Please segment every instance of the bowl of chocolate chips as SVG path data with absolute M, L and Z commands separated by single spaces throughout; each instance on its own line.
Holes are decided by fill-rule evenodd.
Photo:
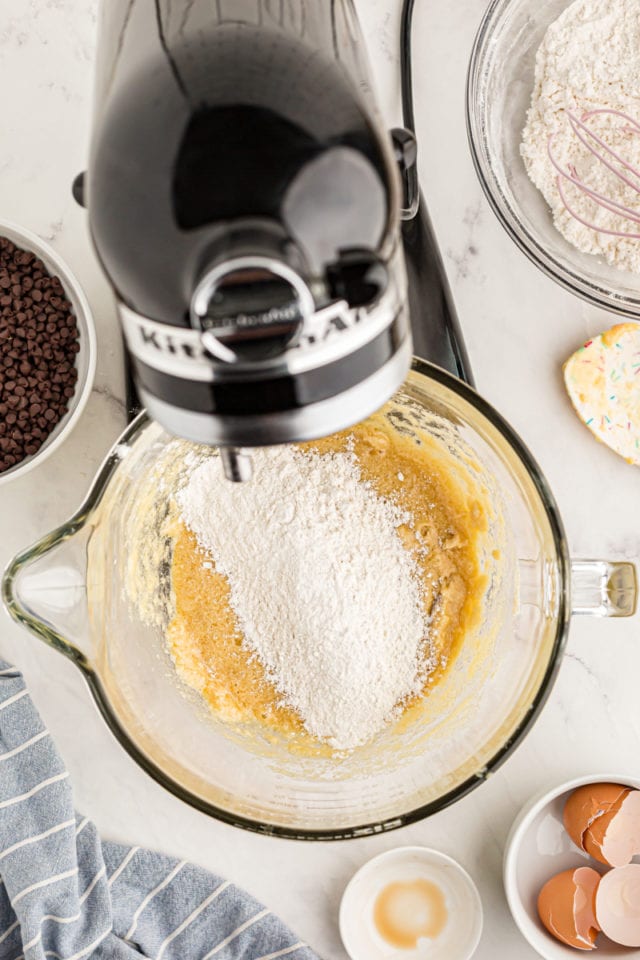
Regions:
M 80 418 L 92 389 L 96 360 L 95 330 L 89 305 L 78 282 L 58 255 L 36 235 L 18 226 L 0 220 L 0 484 L 28 472 L 62 444 Z

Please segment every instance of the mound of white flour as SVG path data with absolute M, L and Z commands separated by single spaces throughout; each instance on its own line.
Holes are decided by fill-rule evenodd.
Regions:
M 397 529 L 412 519 L 394 504 L 378 496 L 361 478 L 356 458 L 349 453 L 320 455 L 284 447 L 253 451 L 254 477 L 250 483 L 237 485 L 224 481 L 218 457 L 208 459 L 195 470 L 178 497 L 182 519 L 230 583 L 232 604 L 249 650 L 258 658 L 286 704 L 297 710 L 308 732 L 339 750 L 353 749 L 371 739 L 393 717 L 401 703 L 420 691 L 431 665 L 424 654 L 428 630 L 422 607 L 418 567 L 403 545 Z
M 575 0 L 548 29 L 536 58 L 535 85 L 521 150 L 530 178 L 541 191 L 551 208 L 556 226 L 569 242 L 583 252 L 601 256 L 609 263 L 623 269 L 640 273 L 640 240 L 612 236 L 600 231 L 609 230 L 640 234 L 640 224 L 606 210 L 565 181 L 563 185 L 571 207 L 580 218 L 600 228 L 597 232 L 582 224 L 566 210 L 559 193 L 556 172 L 548 156 L 549 138 L 553 136 L 554 154 L 564 170 L 574 166 L 580 178 L 592 189 L 630 208 L 640 211 L 640 193 L 626 186 L 582 145 L 569 125 L 565 111 L 569 110 L 582 118 L 585 112 L 602 108 L 620 110 L 640 123 L 640 0 Z M 598 117 L 589 122 L 590 127 L 628 162 L 640 170 L 640 134 L 629 133 L 621 119 Z

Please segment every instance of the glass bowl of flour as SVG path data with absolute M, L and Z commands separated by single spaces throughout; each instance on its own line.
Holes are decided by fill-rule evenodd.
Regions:
M 619 140 L 629 118 L 640 121 L 640 0 L 493 0 L 481 23 L 472 54 L 467 89 L 467 120 L 473 159 L 484 190 L 495 212 L 512 239 L 547 275 L 590 302 L 625 316 L 640 317 L 640 222 L 615 215 L 562 176 L 559 183 L 574 215 L 568 212 L 558 190 L 558 173 L 549 156 L 549 145 L 560 168 L 570 173 L 575 167 L 582 182 L 616 209 L 640 211 L 640 180 L 618 164 L 613 165 L 634 184 L 630 188 L 589 151 L 569 125 L 567 110 L 581 122 L 589 111 L 622 111 L 624 118 L 600 112 L 586 123 L 633 168 L 640 170 L 640 129 Z M 583 134 L 592 147 L 598 143 L 587 132 Z

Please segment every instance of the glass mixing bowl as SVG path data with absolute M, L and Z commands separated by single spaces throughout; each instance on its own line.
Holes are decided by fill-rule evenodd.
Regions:
M 534 86 L 534 71 L 536 54 L 548 27 L 569 6 L 569 0 L 492 0 L 484 16 L 475 41 L 469 71 L 467 91 L 467 121 L 472 154 L 481 184 L 494 211 L 511 237 L 532 261 L 549 276 L 588 301 L 623 315 L 640 318 L 640 282 L 637 276 L 611 266 L 598 257 L 582 253 L 568 243 L 555 227 L 546 201 L 529 179 L 520 152 L 521 137 Z
M 149 489 L 156 490 L 156 503 L 167 502 L 164 463 L 172 439 L 143 414 L 130 426 L 105 462 L 83 507 L 69 522 L 15 559 L 4 576 L 3 597 L 12 616 L 77 664 L 87 678 L 96 701 L 112 731 L 135 760 L 169 790 L 201 810 L 229 823 L 264 833 L 304 839 L 340 839 L 394 829 L 438 811 L 481 783 L 523 737 L 547 697 L 560 660 L 571 610 L 618 616 L 632 614 L 635 602 L 635 570 L 632 566 L 580 562 L 571 566 L 562 526 L 551 494 L 533 459 L 505 422 L 473 390 L 437 368 L 416 359 L 406 383 L 384 411 L 395 429 L 419 441 L 427 435 L 445 459 L 452 479 L 486 506 L 489 521 L 479 549 L 487 581 L 480 622 L 466 637 L 459 656 L 421 705 L 367 746 L 347 756 L 296 756 L 286 743 L 249 735 L 220 721 L 177 679 L 161 627 L 145 624 L 128 597 L 131 532 L 146 514 Z M 168 583 L 167 557 L 159 547 L 160 525 L 149 533 L 147 562 L 157 565 L 158 591 Z

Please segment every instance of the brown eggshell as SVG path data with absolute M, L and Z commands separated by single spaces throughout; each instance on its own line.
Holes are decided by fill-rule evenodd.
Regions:
M 584 841 L 584 835 L 594 821 L 610 811 L 615 804 L 625 794 L 631 789 L 620 784 L 604 783 L 594 783 L 585 785 L 575 790 L 569 797 L 565 804 L 563 815 L 564 826 L 575 845 L 580 849 L 585 850 Z
M 629 947 L 640 947 L 640 864 L 629 864 L 629 865 L 611 870 L 603 876 L 596 894 L 596 910 L 598 921 L 602 930 L 610 940 L 618 944 Z
M 608 866 L 623 867 L 630 863 L 635 855 L 640 854 L 640 790 L 631 790 L 619 798 L 610 810 L 594 821 L 583 836 L 584 848 L 593 858 Z
M 581 950 L 593 950 L 596 937 L 600 929 L 596 916 L 596 893 L 600 880 L 600 875 L 590 867 L 581 867 L 568 870 L 555 875 L 543 886 L 538 898 L 538 914 L 543 924 L 550 934 L 563 943 Z

